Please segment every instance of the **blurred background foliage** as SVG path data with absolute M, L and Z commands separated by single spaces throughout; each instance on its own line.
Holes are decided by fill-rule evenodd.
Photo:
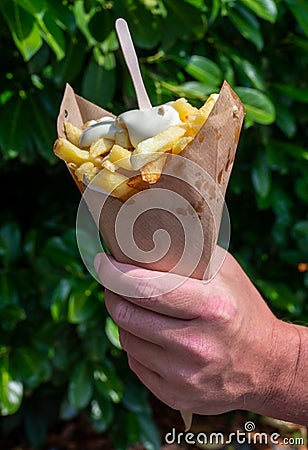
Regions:
M 0 168 L 3 187 L 0 228 L 0 423 L 2 434 L 23 426 L 29 443 L 38 449 L 43 442 L 48 428 L 58 417 L 68 420 L 83 410 L 97 431 L 107 431 L 118 450 L 125 450 L 131 442 L 142 441 L 147 449 L 159 449 L 159 437 L 152 420 L 146 391 L 129 370 L 118 340 L 116 326 L 106 314 L 102 290 L 84 269 L 76 247 L 74 224 L 79 195 L 63 164 L 53 156 L 52 145 L 56 137 L 56 118 L 66 81 L 71 83 L 77 93 L 116 113 L 136 107 L 134 91 L 120 51 L 114 30 L 114 20 L 122 16 L 128 21 L 139 57 L 146 86 L 153 104 L 159 104 L 183 96 L 199 107 L 211 92 L 218 92 L 223 80 L 227 80 L 240 96 L 246 107 L 245 128 L 242 135 L 227 197 L 232 224 L 231 249 L 274 310 L 281 318 L 299 323 L 308 323 L 307 289 L 308 285 L 308 147 L 308 87 L 307 78 L 308 56 L 308 2 L 302 0 L 0 0 L 0 28 L 2 69 L 0 75 Z

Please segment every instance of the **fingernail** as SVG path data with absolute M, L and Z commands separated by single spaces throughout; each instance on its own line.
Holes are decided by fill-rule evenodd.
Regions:
M 94 267 L 96 272 L 97 272 L 98 274 L 99 270 L 101 264 L 101 261 L 102 259 L 100 254 L 98 254 L 95 256 L 94 263 Z

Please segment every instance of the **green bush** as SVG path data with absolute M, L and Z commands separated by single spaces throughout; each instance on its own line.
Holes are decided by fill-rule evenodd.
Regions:
M 146 391 L 129 370 L 118 341 L 116 327 L 106 313 L 102 290 L 84 269 L 77 251 L 74 224 L 79 195 L 64 167 L 53 155 L 52 144 L 56 137 L 56 118 L 65 83 L 70 82 L 77 93 L 116 113 L 136 107 L 136 101 L 131 81 L 123 61 L 114 30 L 114 22 L 117 17 L 127 18 L 139 57 L 146 86 L 153 104 L 159 104 L 183 95 L 198 107 L 226 79 L 240 96 L 246 107 L 245 129 L 242 134 L 227 198 L 232 225 L 231 248 L 279 317 L 301 323 L 308 323 L 307 289 L 308 275 L 306 268 L 308 249 L 308 173 L 307 124 L 308 4 L 303 0 L 109 0 L 1 0 L 0 28 L 3 69 L 0 75 L 0 166 L 3 188 L 0 224 L 0 391 L 1 429 L 5 433 L 23 424 L 29 441 L 37 448 L 42 444 L 49 425 L 58 418 L 69 419 L 81 411 L 88 416 L 96 430 L 109 432 L 117 449 L 126 449 L 130 442 L 143 441 L 147 449 L 159 449 L 159 438 L 151 417 Z

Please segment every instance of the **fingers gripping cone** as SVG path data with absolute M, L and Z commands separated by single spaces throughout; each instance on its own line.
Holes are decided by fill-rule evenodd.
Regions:
M 197 214 L 199 224 L 202 229 L 203 242 L 193 241 L 187 251 L 193 253 L 195 247 L 201 248 L 198 263 L 193 270 L 181 260 L 181 255 L 187 243 L 177 219 L 163 207 L 156 206 L 154 211 L 149 210 L 138 219 L 134 225 L 134 237 L 138 247 L 146 250 L 153 246 L 153 235 L 158 230 L 166 230 L 170 238 L 170 245 L 167 253 L 162 257 L 151 262 L 134 258 L 134 253 L 127 254 L 119 243 L 115 225 L 124 202 L 103 192 L 90 191 L 77 178 L 68 165 L 68 169 L 80 191 L 86 194 L 85 200 L 105 242 L 111 253 L 118 261 L 164 272 L 172 271 L 180 275 L 203 279 L 208 278 L 210 274 L 210 262 L 213 255 L 218 236 L 218 232 L 226 190 L 233 165 L 244 116 L 244 109 L 242 103 L 226 81 L 224 82 L 215 105 L 207 119 L 195 137 L 174 161 L 171 156 L 165 165 L 166 169 L 160 179 L 148 191 L 159 189 L 174 193 L 184 198 Z M 71 86 L 67 85 L 63 97 L 57 123 L 58 137 L 65 137 L 65 121 L 81 128 L 85 122 L 105 116 L 115 117 L 111 113 L 75 94 Z M 136 91 L 139 109 L 151 108 L 142 80 L 138 64 L 126 23 L 120 18 L 116 26 L 121 46 L 131 74 Z M 203 189 L 204 196 L 211 200 L 204 202 L 201 194 L 182 180 L 184 176 L 175 176 L 188 170 L 194 171 L 196 167 L 201 168 L 203 173 L 207 174 Z M 190 428 L 193 414 L 189 411 L 180 411 L 187 431 Z M 203 181 L 196 178 L 195 187 Z M 162 205 L 165 197 L 161 197 Z M 177 264 L 180 259 L 182 264 Z

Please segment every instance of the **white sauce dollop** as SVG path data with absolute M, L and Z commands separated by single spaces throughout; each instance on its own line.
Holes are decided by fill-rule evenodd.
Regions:
M 94 123 L 89 125 L 82 134 L 79 140 L 79 145 L 82 147 L 90 146 L 94 142 L 102 137 L 115 140 L 115 133 L 123 128 L 127 129 L 131 143 L 135 148 L 142 141 L 152 137 L 172 126 L 182 123 L 178 113 L 172 105 L 173 101 L 165 104 L 153 107 L 149 109 L 141 110 L 136 109 L 125 112 L 121 114 L 115 119 L 109 117 L 105 117 Z
M 171 126 L 180 124 L 181 122 L 178 112 L 173 108 L 171 103 L 166 103 L 168 104 L 161 105 L 145 110 L 133 110 L 125 112 L 119 115 L 117 119 L 118 124 L 127 128 L 131 143 L 135 148 L 142 141 L 158 134 Z

